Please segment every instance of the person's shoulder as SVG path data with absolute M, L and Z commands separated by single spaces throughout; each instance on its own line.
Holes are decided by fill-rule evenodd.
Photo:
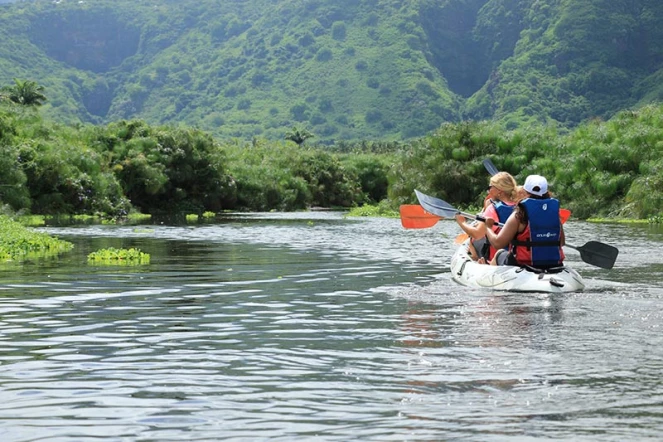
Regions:
M 493 218 L 494 220 L 498 220 L 497 216 L 497 212 L 495 207 L 494 204 L 490 204 L 489 206 L 484 209 L 483 216 Z

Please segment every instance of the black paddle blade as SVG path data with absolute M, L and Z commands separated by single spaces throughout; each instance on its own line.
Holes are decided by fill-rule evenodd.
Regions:
M 428 212 L 435 215 L 439 216 L 443 218 L 447 218 L 455 216 L 459 211 L 455 208 L 449 204 L 444 201 L 434 197 L 426 195 L 419 191 L 415 189 L 415 193 L 421 206 Z
M 579 251 L 582 260 L 587 263 L 605 269 L 612 269 L 614 265 L 619 252 L 616 247 L 596 241 L 590 241 L 580 247 L 572 247 Z
M 495 175 L 499 172 L 497 168 L 494 164 L 491 159 L 487 158 L 483 160 L 483 164 L 485 168 L 491 176 Z

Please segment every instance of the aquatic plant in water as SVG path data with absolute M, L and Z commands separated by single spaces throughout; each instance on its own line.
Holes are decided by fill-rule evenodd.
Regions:
M 88 256 L 88 263 L 98 265 L 142 265 L 150 263 L 150 255 L 135 248 L 125 249 L 107 248 L 105 249 L 101 249 L 91 253 Z
M 0 214 L 0 260 L 5 261 L 13 261 L 22 260 L 30 258 L 53 256 L 70 250 L 74 247 L 72 243 L 47 235 L 49 234 L 34 231 L 28 228 L 6 216 Z
M 355 207 L 350 210 L 346 215 L 348 217 L 378 217 L 397 218 L 399 217 L 399 213 L 384 203 L 381 203 L 377 205 L 370 205 L 366 204 L 360 207 Z

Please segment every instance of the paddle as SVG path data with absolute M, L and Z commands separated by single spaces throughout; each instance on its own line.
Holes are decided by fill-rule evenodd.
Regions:
M 401 222 L 403 227 L 410 229 L 426 228 L 434 226 L 441 218 L 440 217 L 429 213 L 424 210 L 422 206 L 418 205 L 401 205 L 399 209 L 400 211 Z
M 566 222 L 570 217 L 571 213 L 570 210 L 566 209 L 560 209 L 559 213 L 560 215 L 560 220 L 562 224 L 566 223 Z M 455 242 L 456 244 L 460 244 L 465 241 L 468 237 L 468 233 L 461 233 L 456 237 Z M 435 215 L 428 215 L 431 217 L 435 217 Z M 430 226 L 425 226 L 428 227 L 434 225 L 435 224 L 431 224 Z M 440 219 L 439 216 L 438 219 Z
M 485 158 L 482 162 L 485 168 L 491 176 L 496 175 L 499 171 L 490 158 Z M 560 208 L 560 218 L 563 224 L 568 220 L 571 214 L 571 210 Z
M 566 243 L 565 245 L 580 252 L 581 259 L 585 262 L 604 269 L 612 269 L 614 265 L 619 252 L 617 248 L 597 241 L 589 241 L 584 245 L 579 247 Z
M 403 227 L 408 229 L 427 228 L 434 226 L 440 219 L 450 217 L 448 216 L 437 216 L 427 212 L 420 205 L 401 205 L 400 210 L 401 222 Z M 493 176 L 499 172 L 497 168 L 489 157 L 482 162 L 487 171 Z M 560 219 L 563 224 L 568 220 L 571 214 L 570 210 L 561 208 L 560 211 Z M 467 233 L 460 233 L 454 241 L 458 244 L 462 243 L 467 237 Z
M 596 241 L 589 241 L 584 245 L 579 247 L 567 243 L 565 245 L 580 252 L 581 259 L 588 264 L 607 269 L 613 268 L 615 262 L 619 252 L 616 247 Z M 476 220 L 476 216 L 459 211 L 446 202 L 437 198 L 426 195 L 415 189 L 415 193 L 422 207 L 430 213 L 443 217 L 451 217 L 458 213 L 466 218 Z M 504 226 L 498 222 L 497 226 Z
M 491 176 L 492 176 L 496 175 L 499 171 L 490 158 L 487 158 L 483 160 L 483 164 L 485 168 Z

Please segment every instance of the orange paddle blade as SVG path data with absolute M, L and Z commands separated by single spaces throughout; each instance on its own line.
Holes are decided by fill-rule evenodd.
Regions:
M 571 215 L 571 211 L 567 209 L 563 209 L 563 208 L 559 210 L 559 211 L 561 223 L 563 224 L 569 219 Z
M 461 233 L 456 237 L 454 242 L 456 245 L 460 245 L 461 244 L 467 240 L 469 236 L 467 233 Z
M 403 227 L 412 229 L 433 227 L 441 218 L 439 216 L 433 215 L 425 211 L 421 205 L 401 205 L 400 210 L 401 222 Z

